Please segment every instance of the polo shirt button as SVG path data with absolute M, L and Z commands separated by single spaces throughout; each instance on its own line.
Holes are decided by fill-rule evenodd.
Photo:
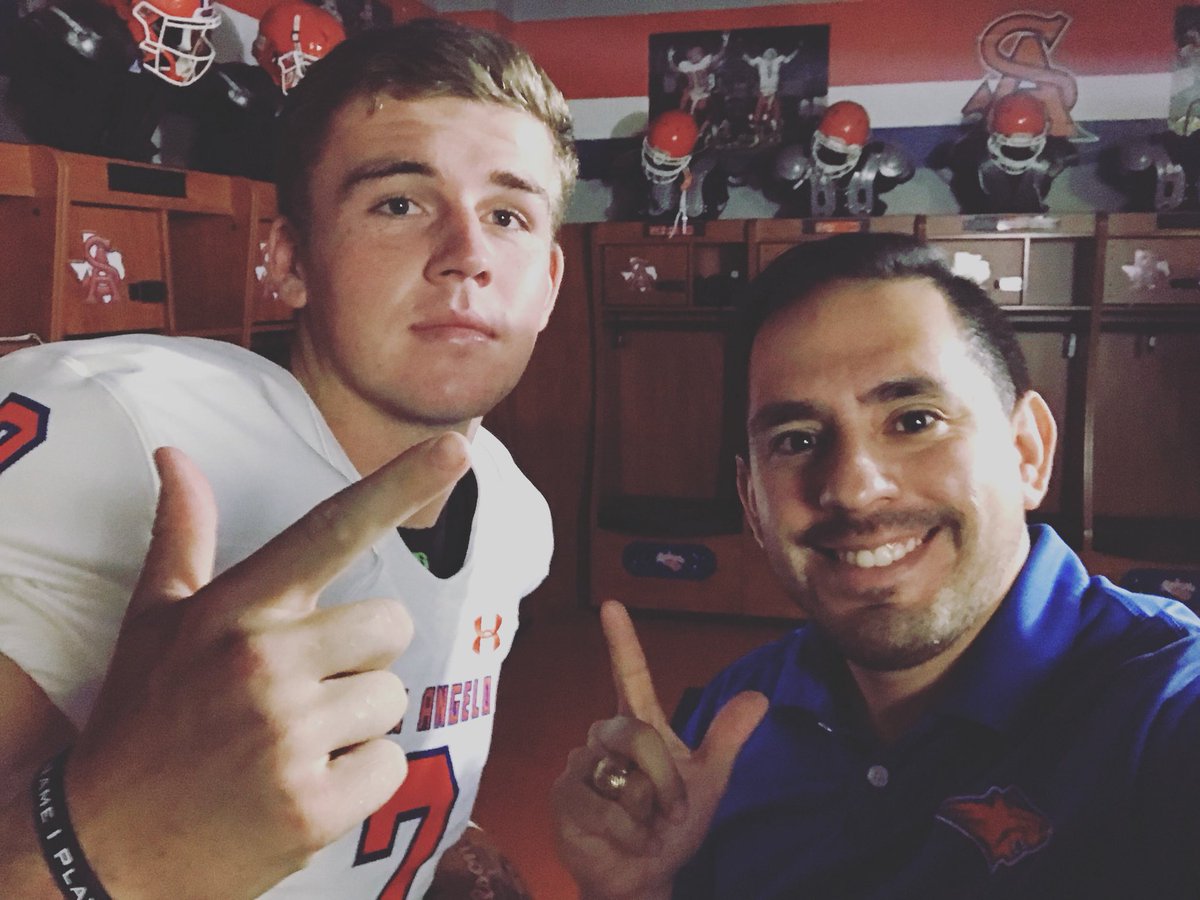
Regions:
M 877 788 L 882 788 L 887 786 L 889 779 L 889 772 L 885 766 L 876 764 L 869 767 L 867 771 L 867 779 L 870 785 Z

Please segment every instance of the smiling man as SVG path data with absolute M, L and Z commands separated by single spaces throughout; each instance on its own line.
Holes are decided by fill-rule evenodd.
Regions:
M 738 467 L 738 487 L 752 531 L 807 621 L 792 634 L 737 661 L 710 684 L 678 737 L 667 725 L 629 619 L 615 602 L 601 610 L 618 686 L 619 715 L 594 725 L 587 746 L 574 751 L 555 789 L 561 854 L 588 898 L 1046 898 L 1194 898 L 1200 882 L 1195 843 L 1200 836 L 1200 620 L 1179 604 L 1119 590 L 1102 578 L 1091 578 L 1053 530 L 1024 522 L 1046 493 L 1056 433 L 1047 405 L 1033 389 L 1012 328 L 976 285 L 953 275 L 938 252 L 900 235 L 852 235 L 797 247 L 780 257 L 755 281 L 743 322 L 748 441 Z
M 240 348 L 213 341 L 144 335 L 62 343 L 12 354 L 0 362 L 0 823 L 0 893 L 7 897 L 386 898 L 519 894 L 521 886 L 480 840 L 461 850 L 489 746 L 502 664 L 517 628 L 519 602 L 547 574 L 553 539 L 545 501 L 479 420 L 516 384 L 556 302 L 564 259 L 555 238 L 577 169 L 567 102 L 529 56 L 498 35 L 438 20 L 422 20 L 349 38 L 311 68 L 283 105 L 276 222 L 266 251 L 269 282 L 297 313 L 290 372 Z

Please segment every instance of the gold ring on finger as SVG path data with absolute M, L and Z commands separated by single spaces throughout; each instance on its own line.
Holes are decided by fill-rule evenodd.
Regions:
M 592 773 L 591 780 L 592 787 L 600 796 L 616 801 L 627 786 L 632 769 L 629 765 L 611 756 L 605 756 L 598 761 Z

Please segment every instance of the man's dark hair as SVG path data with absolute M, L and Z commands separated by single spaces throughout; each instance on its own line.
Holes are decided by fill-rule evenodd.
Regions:
M 285 98 L 280 116 L 276 172 L 278 210 L 306 235 L 310 222 L 309 177 L 323 150 L 333 117 L 356 98 L 372 104 L 381 95 L 399 100 L 418 100 L 447 97 L 493 103 L 530 114 L 547 126 L 553 143 L 558 179 L 551 200 L 554 225 L 559 226 L 578 171 L 571 116 L 564 96 L 526 52 L 500 35 L 442 19 L 415 19 L 396 26 L 368 30 L 344 41 L 306 71 L 303 79 Z
M 754 340 L 764 323 L 778 311 L 803 301 L 821 289 L 836 282 L 923 278 L 930 279 L 946 298 L 962 326 L 967 343 L 992 380 L 1006 408 L 1011 408 L 1031 387 L 1026 361 L 1010 322 L 978 284 L 953 273 L 945 256 L 936 248 L 910 235 L 878 233 L 841 235 L 792 247 L 769 264 L 750 285 L 734 341 L 734 360 L 737 395 L 744 404 L 747 400 L 750 355 Z

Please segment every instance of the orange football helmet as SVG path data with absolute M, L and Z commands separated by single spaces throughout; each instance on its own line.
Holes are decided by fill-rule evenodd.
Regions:
M 997 166 L 1009 174 L 1021 174 L 1036 164 L 1046 146 L 1048 119 L 1044 104 L 1030 92 L 1018 91 L 998 99 L 991 108 L 989 115 L 989 129 L 988 148 L 989 154 Z
M 295 87 L 303 77 L 307 67 L 324 56 L 346 37 L 342 24 L 330 13 L 300 0 L 287 0 L 267 10 L 260 21 L 258 35 L 253 46 L 253 55 L 260 66 L 269 73 L 284 94 Z
M 690 114 L 680 110 L 667 110 L 656 117 L 650 124 L 642 146 L 642 168 L 647 178 L 656 183 L 666 183 L 674 180 L 690 161 L 699 135 L 698 126 Z
M 142 53 L 142 67 L 171 85 L 183 87 L 192 84 L 205 74 L 215 58 L 215 50 L 210 38 L 211 32 L 222 22 L 212 0 L 110 0 L 110 4 L 125 22 Z
M 853 171 L 861 158 L 862 151 L 870 136 L 870 122 L 866 109 L 855 101 L 838 101 L 827 108 L 813 137 L 812 157 L 814 165 L 826 178 L 837 179 Z

